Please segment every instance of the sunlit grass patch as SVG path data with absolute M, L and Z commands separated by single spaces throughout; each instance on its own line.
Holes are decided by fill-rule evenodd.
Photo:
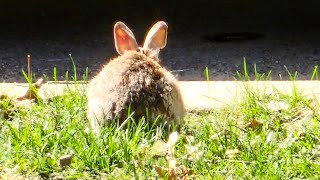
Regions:
M 86 89 L 75 84 L 75 89 L 67 89 L 63 95 L 48 99 L 41 100 L 33 105 L 20 107 L 9 113 L 2 114 L 13 107 L 11 100 L 5 97 L 1 99 L 0 104 L 2 115 L 0 121 L 0 178 L 5 179 L 25 178 L 102 179 L 179 179 L 187 178 L 194 179 L 277 179 L 307 178 L 316 179 L 320 178 L 320 139 L 319 102 L 304 96 L 296 86 L 293 79 L 290 93 L 284 94 L 276 90 L 272 93 L 250 86 L 248 70 L 244 70 L 243 81 L 245 92 L 241 98 L 218 109 L 213 109 L 209 112 L 198 112 L 188 113 L 185 124 L 178 132 L 174 129 L 169 130 L 163 126 L 157 127 L 151 122 L 129 118 L 125 125 L 115 123 L 104 126 L 99 134 L 92 133 L 86 114 L 87 106 Z M 259 81 L 270 75 L 261 76 L 256 72 Z M 207 77 L 209 69 L 205 70 Z M 317 76 L 314 71 L 313 76 Z

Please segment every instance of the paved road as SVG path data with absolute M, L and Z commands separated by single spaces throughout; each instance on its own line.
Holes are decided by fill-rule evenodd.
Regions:
M 169 2 L 160 2 L 156 5 L 149 3 L 143 6 L 132 4 L 124 6 L 114 3 L 110 6 L 102 6 L 107 9 L 94 15 L 82 13 L 80 18 L 76 12 L 73 16 L 75 9 L 56 11 L 60 16 L 51 17 L 49 12 L 40 10 L 33 15 L 21 13 L 22 8 L 15 13 L 20 12 L 20 16 L 11 19 L 5 16 L 1 18 L 0 39 L 0 81 L 13 82 L 24 82 L 21 70 L 26 70 L 26 55 L 30 53 L 32 60 L 32 70 L 37 78 L 45 74 L 52 80 L 54 67 L 56 67 L 58 79 L 64 80 L 66 70 L 72 75 L 73 69 L 69 54 L 74 58 L 78 74 L 83 74 L 88 66 L 90 77 L 94 76 L 110 58 L 116 56 L 113 44 L 112 27 L 115 21 L 121 20 L 127 23 L 133 30 L 140 43 L 143 39 L 147 28 L 158 19 L 167 20 L 169 27 L 168 45 L 160 54 L 163 66 L 172 71 L 179 80 L 205 80 L 204 69 L 209 66 L 210 80 L 234 80 L 237 71 L 243 72 L 243 56 L 247 60 L 249 72 L 253 74 L 253 64 L 257 64 L 259 73 L 266 73 L 271 70 L 273 79 L 288 79 L 286 66 L 290 72 L 299 71 L 299 79 L 310 79 L 314 66 L 318 65 L 320 60 L 320 25 L 319 20 L 320 14 L 313 4 L 314 0 L 309 0 L 305 3 L 291 2 L 292 7 L 288 7 L 286 3 L 281 1 L 277 6 L 273 6 L 272 1 L 262 4 L 247 0 L 240 3 L 230 0 L 224 1 L 214 1 L 210 3 L 200 0 L 197 5 L 187 4 L 168 4 Z M 257 39 L 252 38 L 246 41 L 236 41 L 237 37 L 232 37 L 235 41 L 221 42 L 217 41 L 213 38 L 220 32 L 231 33 L 254 32 L 260 35 Z

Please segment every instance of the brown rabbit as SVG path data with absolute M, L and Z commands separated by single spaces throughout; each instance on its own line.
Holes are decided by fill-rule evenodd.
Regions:
M 139 47 L 131 30 L 123 22 L 117 22 L 114 27 L 114 33 L 115 47 L 120 56 L 110 61 L 97 76 L 93 78 L 89 84 L 88 97 L 88 118 L 94 131 L 98 130 L 103 123 L 117 119 L 122 122 L 127 118 L 129 106 L 132 113 L 133 117 L 138 120 L 147 114 L 150 120 L 154 120 L 158 117 L 162 120 L 167 121 L 170 125 L 173 121 L 177 124 L 181 124 L 185 113 L 185 109 L 177 81 L 173 75 L 165 69 L 159 65 L 158 55 L 160 50 L 166 46 L 168 25 L 163 21 L 159 21 L 150 29 L 146 37 L 143 47 Z

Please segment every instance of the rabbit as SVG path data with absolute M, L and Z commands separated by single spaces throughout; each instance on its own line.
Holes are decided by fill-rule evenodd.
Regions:
M 118 21 L 114 26 L 114 36 L 115 48 L 119 56 L 113 59 L 94 77 L 89 81 L 88 96 L 88 112 L 87 116 L 90 122 L 92 130 L 98 132 L 102 125 L 108 122 L 112 122 L 117 119 L 122 123 L 128 116 L 128 111 L 133 112 L 133 116 L 135 120 L 145 117 L 147 113 L 150 121 L 154 120 L 158 117 L 160 121 L 169 124 L 175 123 L 179 126 L 183 123 L 183 119 L 185 115 L 185 108 L 178 82 L 173 75 L 160 65 L 158 56 L 160 49 L 166 47 L 168 26 L 164 21 L 160 21 L 154 24 L 147 34 L 143 47 L 139 47 L 131 30 L 122 22 Z

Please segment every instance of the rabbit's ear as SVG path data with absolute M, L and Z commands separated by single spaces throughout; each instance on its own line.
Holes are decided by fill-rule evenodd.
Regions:
M 126 51 L 129 50 L 134 50 L 138 49 L 138 46 L 135 38 L 134 35 L 130 29 L 123 23 L 119 21 L 119 22 L 116 23 L 114 27 L 114 33 L 115 47 L 118 53 L 121 55 Z
M 153 25 L 153 26 L 149 31 L 146 37 L 143 48 L 148 50 L 152 52 L 150 53 L 155 56 L 158 56 L 159 51 L 166 46 L 167 38 L 167 31 L 168 27 L 166 23 L 164 21 L 160 21 Z

